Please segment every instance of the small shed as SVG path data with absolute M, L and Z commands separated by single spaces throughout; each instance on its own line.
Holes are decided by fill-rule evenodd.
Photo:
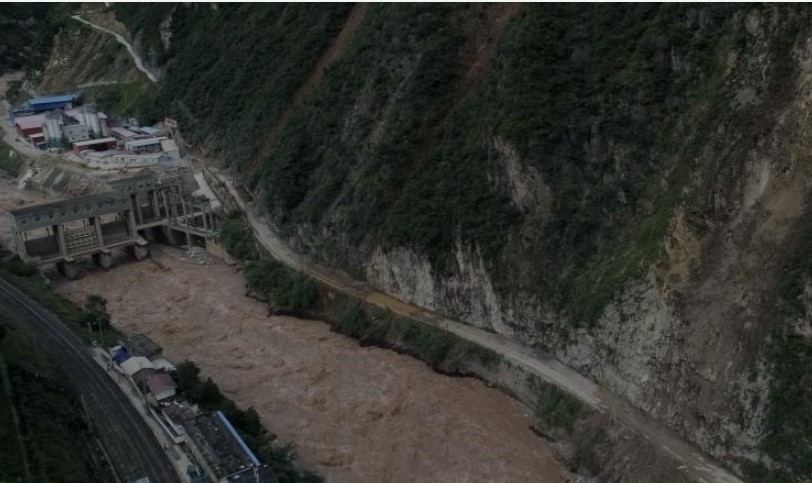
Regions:
M 135 380 L 146 380 L 149 376 L 155 372 L 155 367 L 147 358 L 139 356 L 134 356 L 126 360 L 119 365 L 126 376 L 133 378 Z
M 120 365 L 130 357 L 125 347 L 121 346 L 115 346 L 111 351 L 111 358 L 116 364 Z
M 159 372 L 150 376 L 147 382 L 148 390 L 153 394 L 157 401 L 161 401 L 169 398 L 175 395 L 177 386 L 175 382 L 169 374 L 165 372 Z
M 162 348 L 148 337 L 143 334 L 135 334 L 128 338 L 125 344 L 132 355 L 150 358 L 150 359 L 161 354 Z
M 123 141 L 136 138 L 138 134 L 125 128 L 121 127 L 114 127 L 109 130 L 111 135 L 117 139 Z

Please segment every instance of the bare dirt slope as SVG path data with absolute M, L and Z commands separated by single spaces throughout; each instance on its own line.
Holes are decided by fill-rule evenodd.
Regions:
M 36 190 L 21 190 L 17 189 L 17 180 L 11 179 L 0 172 L 0 248 L 13 247 L 14 245 L 13 236 L 8 218 L 10 210 L 31 204 L 44 202 L 48 200 L 45 194 Z
M 271 153 L 278 139 L 279 134 L 287 124 L 296 109 L 304 99 L 322 79 L 327 71 L 341 55 L 361 23 L 368 9 L 368 3 L 357 3 L 351 11 L 344 25 L 328 47 L 316 61 L 307 78 L 294 95 L 289 105 L 282 113 L 272 128 L 266 141 L 259 152 L 251 161 L 249 169 L 256 169 L 259 163 Z
M 58 291 L 79 302 L 92 292 L 107 297 L 114 324 L 124 330 L 145 332 L 163 346 L 170 359 L 193 359 L 228 395 L 244 406 L 255 406 L 268 427 L 286 441 L 295 442 L 304 462 L 324 473 L 328 481 L 399 482 L 423 481 L 554 482 L 565 479 L 546 442 L 529 431 L 530 421 L 513 399 L 474 380 L 441 376 L 410 357 L 377 348 L 360 348 L 357 342 L 331 332 L 325 323 L 268 315 L 265 305 L 245 297 L 245 287 L 240 275 L 223 263 L 200 267 L 187 261 L 179 250 L 154 247 L 154 260 L 116 268 L 108 272 L 89 272 L 83 280 L 60 284 Z

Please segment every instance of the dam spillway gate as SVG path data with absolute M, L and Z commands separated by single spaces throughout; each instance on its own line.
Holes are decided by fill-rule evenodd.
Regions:
M 222 222 L 212 207 L 212 200 L 192 193 L 185 181 L 181 171 L 161 176 L 152 173 L 109 181 L 110 191 L 10 210 L 11 224 L 17 253 L 23 259 L 36 261 L 40 265 L 53 263 L 70 278 L 76 275 L 75 260 L 80 257 L 90 256 L 102 268 L 109 268 L 112 262 L 111 249 L 125 249 L 136 259 L 147 257 L 149 241 L 160 236 L 174 246 L 185 236 L 185 242 L 191 246 L 194 239 L 214 239 Z

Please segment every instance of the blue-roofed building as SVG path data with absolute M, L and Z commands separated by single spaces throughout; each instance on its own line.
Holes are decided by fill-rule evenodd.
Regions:
M 121 346 L 116 346 L 118 347 L 113 348 L 111 352 L 111 358 L 115 363 L 120 365 L 125 361 L 130 358 L 130 354 L 128 354 L 127 349 Z
M 208 476 L 210 480 L 219 483 L 279 483 L 275 473 L 267 464 L 260 462 L 222 412 L 201 414 L 189 417 L 181 422 L 186 433 L 188 446 L 194 459 Z
M 75 93 L 61 95 L 36 97 L 30 98 L 26 104 L 27 108 L 34 112 L 43 112 L 56 109 L 70 109 L 77 103 L 79 96 Z

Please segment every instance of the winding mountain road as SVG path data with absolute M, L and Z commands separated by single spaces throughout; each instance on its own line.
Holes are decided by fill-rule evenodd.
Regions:
M 329 287 L 409 318 L 447 330 L 462 338 L 494 351 L 512 363 L 517 365 L 566 391 L 594 409 L 603 412 L 610 412 L 614 417 L 672 457 L 676 468 L 699 483 L 743 483 L 740 479 L 715 462 L 708 456 L 621 398 L 602 388 L 552 356 L 541 351 L 521 345 L 507 338 L 450 319 L 434 312 L 409 304 L 387 294 L 373 290 L 364 283 L 351 278 L 344 273 L 311 263 L 303 256 L 295 252 L 271 230 L 270 224 L 260 216 L 252 203 L 246 203 L 231 178 L 221 172 L 211 169 L 212 174 L 223 183 L 240 208 L 244 211 L 258 241 L 279 261 L 318 280 Z
M 145 65 L 143 61 L 133 47 L 123 36 L 82 18 L 78 15 L 73 15 L 72 18 L 95 29 L 114 36 L 117 41 L 126 47 L 128 52 L 135 62 L 137 68 L 147 76 L 151 82 L 155 83 L 159 80 L 158 76 L 150 71 Z

